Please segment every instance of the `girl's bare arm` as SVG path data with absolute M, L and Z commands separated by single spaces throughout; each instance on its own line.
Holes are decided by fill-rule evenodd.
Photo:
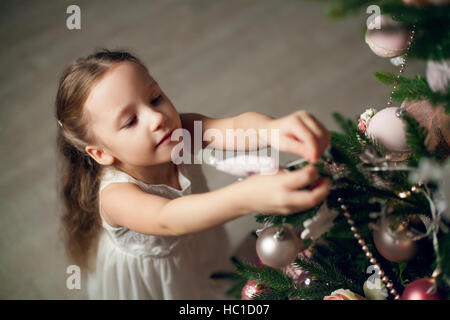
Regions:
M 220 189 L 206 193 L 189 195 L 171 200 L 166 198 L 146 193 L 133 183 L 112 183 L 102 190 L 102 211 L 106 219 L 110 224 L 123 226 L 140 233 L 158 235 L 179 235 L 207 229 L 237 218 L 249 213 L 247 206 L 241 200 L 241 187 L 239 183 L 230 185 Z
M 202 141 L 202 146 L 204 149 L 207 145 L 211 148 L 223 150 L 235 150 L 245 151 L 256 150 L 260 148 L 258 141 L 259 137 L 258 130 L 266 127 L 265 124 L 273 118 L 263 114 L 255 112 L 246 112 L 234 117 L 222 118 L 212 118 L 196 113 L 190 113 L 180 114 L 182 122 L 182 126 L 190 132 L 192 141 L 191 145 L 193 145 L 194 133 L 194 121 L 201 121 L 202 127 L 202 136 L 208 131 L 214 130 L 220 134 L 220 138 L 215 135 L 212 136 L 210 141 Z M 234 135 L 233 144 L 231 148 L 227 144 L 227 130 Z
M 219 119 L 210 118 L 200 114 L 190 113 L 180 115 L 183 127 L 189 131 L 191 135 L 191 139 L 194 139 L 194 125 L 195 121 L 201 121 L 202 127 L 202 136 L 207 132 L 211 133 L 211 137 L 206 137 L 206 142 L 200 137 L 196 137 L 202 140 L 202 148 L 208 146 L 215 149 L 228 150 L 255 150 L 271 146 L 283 152 L 293 153 L 305 158 L 312 163 L 316 163 L 329 144 L 331 139 L 331 135 L 324 125 L 311 114 L 303 110 L 299 110 L 281 118 L 275 119 L 263 114 L 255 112 L 246 112 L 234 117 Z
M 314 190 L 298 190 L 318 179 L 317 169 L 311 165 L 303 169 L 288 173 L 281 171 L 274 175 L 256 175 L 249 177 L 244 180 L 207 193 L 188 195 L 171 200 L 166 198 L 146 193 L 133 183 L 112 183 L 102 190 L 102 211 L 107 222 L 113 225 L 120 225 L 140 233 L 158 235 L 181 235 L 211 228 L 253 212 L 257 212 L 277 214 L 288 214 L 308 209 L 320 203 L 329 193 L 329 180 L 323 179 Z

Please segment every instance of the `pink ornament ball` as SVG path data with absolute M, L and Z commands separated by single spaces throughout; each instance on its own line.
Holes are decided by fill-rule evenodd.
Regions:
M 255 280 L 249 280 L 244 286 L 241 292 L 241 300 L 253 300 L 255 296 L 263 293 L 267 293 L 271 290 L 270 289 L 269 287 Z
M 388 15 L 381 15 L 379 18 L 381 29 L 367 29 L 365 37 L 366 42 L 375 54 L 383 58 L 393 58 L 402 55 L 406 50 L 409 44 L 410 36 L 410 32 L 402 23 L 395 21 Z
M 390 152 L 406 152 L 410 150 L 406 139 L 406 127 L 402 118 L 397 117 L 396 114 L 397 107 L 388 107 L 378 112 L 371 118 L 366 131 L 367 136 Z
M 437 291 L 435 292 L 429 292 L 429 289 L 433 286 L 434 280 L 430 278 L 423 278 L 414 281 L 407 285 L 404 290 L 401 296 L 401 300 L 440 300 L 440 297 Z
M 404 3 L 407 5 L 421 7 L 432 4 L 437 5 L 444 5 L 450 2 L 450 0 L 403 0 L 403 4 Z

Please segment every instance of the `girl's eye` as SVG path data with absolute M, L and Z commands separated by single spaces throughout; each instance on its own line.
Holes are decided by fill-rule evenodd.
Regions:
M 130 121 L 128 121 L 124 127 L 127 128 L 131 127 L 136 121 L 136 120 L 137 119 L 135 115 Z
M 162 95 L 160 95 L 155 98 L 151 100 L 151 104 L 154 105 L 160 104 L 158 103 L 161 101 Z

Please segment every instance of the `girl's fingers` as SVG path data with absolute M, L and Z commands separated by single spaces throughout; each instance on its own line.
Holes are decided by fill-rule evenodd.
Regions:
M 282 145 L 279 146 L 281 147 L 283 151 L 288 152 L 299 155 L 299 156 L 304 157 L 309 151 L 309 147 L 304 143 L 296 140 L 292 138 L 288 139 L 286 139 L 282 141 Z M 306 158 L 310 158 L 309 156 Z
M 293 192 L 291 196 L 289 197 L 291 202 L 290 205 L 294 207 L 300 211 L 306 210 L 312 208 L 316 206 L 325 200 L 329 193 L 331 184 L 329 178 L 323 178 L 318 181 L 317 186 L 310 191 L 305 191 L 305 190 Z
M 321 129 L 321 130 L 324 135 L 324 136 L 326 143 L 326 147 L 331 141 L 331 135 L 328 129 L 318 120 L 312 115 L 310 115 L 313 120 Z
M 319 143 L 318 139 L 308 125 L 305 124 L 301 118 L 297 118 L 297 126 L 293 126 L 292 129 L 297 139 L 301 140 L 304 145 L 303 149 L 307 149 L 301 154 L 303 155 L 314 163 L 316 159 L 320 156 Z
M 316 167 L 312 165 L 309 165 L 301 169 L 293 171 L 286 174 L 286 185 L 289 189 L 296 190 L 311 184 L 315 182 L 319 177 L 319 173 Z
M 330 134 L 326 128 L 312 115 L 305 112 L 303 112 L 301 118 L 306 125 L 313 131 L 318 140 L 320 144 L 320 150 L 322 154 L 324 150 L 325 150 L 329 143 L 331 138 Z
M 316 136 L 316 137 L 321 138 L 323 135 L 323 130 L 316 120 L 309 114 L 305 112 L 300 117 L 307 126 L 313 131 Z

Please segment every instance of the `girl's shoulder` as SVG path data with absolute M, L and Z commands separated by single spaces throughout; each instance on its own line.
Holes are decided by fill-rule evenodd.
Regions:
M 103 168 L 100 178 L 100 183 L 99 190 L 100 192 L 108 185 L 112 183 L 124 182 L 128 182 L 138 184 L 138 180 L 137 180 L 131 176 L 126 173 L 115 168 L 111 166 L 106 166 L 108 167 Z

